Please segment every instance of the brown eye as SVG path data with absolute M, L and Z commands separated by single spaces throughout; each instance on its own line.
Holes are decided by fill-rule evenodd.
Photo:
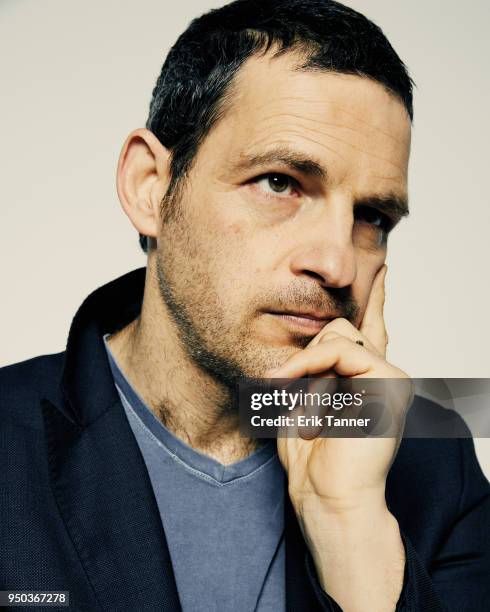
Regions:
M 282 193 L 288 189 L 291 185 L 291 181 L 289 177 L 283 174 L 270 174 L 268 177 L 268 182 L 271 189 L 277 193 Z

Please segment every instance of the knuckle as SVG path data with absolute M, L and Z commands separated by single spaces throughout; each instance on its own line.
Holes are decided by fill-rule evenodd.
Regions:
M 332 341 L 339 345 L 343 346 L 346 345 L 350 345 L 350 342 L 345 336 L 338 334 Z
M 341 336 L 336 332 L 334 331 L 327 331 L 321 336 L 320 341 L 321 342 L 327 341 L 328 340 L 332 340 Z

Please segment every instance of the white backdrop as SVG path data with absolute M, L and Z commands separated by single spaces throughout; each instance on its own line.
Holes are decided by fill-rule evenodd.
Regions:
M 97 286 L 146 262 L 138 246 L 137 235 L 119 208 L 115 188 L 115 168 L 120 148 L 128 132 L 144 124 L 151 92 L 167 50 L 192 18 L 221 2 L 182 0 L 178 3 L 155 0 L 124 1 L 118 0 L 4 0 L 0 1 L 1 138 L 1 254 L 2 290 L 0 326 L 0 365 L 64 348 L 71 318 L 84 297 Z M 365 13 L 382 27 L 417 81 L 410 189 L 412 217 L 395 230 L 390 243 L 387 312 L 391 361 L 417 377 L 486 377 L 490 375 L 488 315 L 490 305 L 488 276 L 489 242 L 488 154 L 490 93 L 488 74 L 490 5 L 487 0 L 427 0 L 409 3 L 404 0 L 346 0 L 349 5 Z M 490 473 L 490 440 L 476 441 L 483 466 Z

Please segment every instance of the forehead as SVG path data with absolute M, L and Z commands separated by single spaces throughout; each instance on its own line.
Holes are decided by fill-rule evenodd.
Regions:
M 318 159 L 327 166 L 330 180 L 347 181 L 362 191 L 367 181 L 370 191 L 405 191 L 410 142 L 410 121 L 403 104 L 380 84 L 367 78 L 315 70 L 299 70 L 301 60 L 293 53 L 275 57 L 271 54 L 250 58 L 239 72 L 233 84 L 224 117 L 210 133 L 210 144 L 218 145 L 218 156 L 229 160 L 248 155 L 260 154 L 275 147 L 286 147 Z

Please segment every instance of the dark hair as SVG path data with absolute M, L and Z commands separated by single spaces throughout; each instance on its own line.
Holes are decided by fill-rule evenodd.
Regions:
M 307 59 L 302 67 L 365 76 L 382 84 L 402 101 L 411 119 L 413 118 L 412 83 L 406 68 L 379 27 L 354 10 L 332 0 L 238 0 L 194 19 L 169 52 L 154 89 L 146 126 L 171 153 L 171 182 L 166 196 L 170 195 L 188 170 L 201 142 L 222 113 L 231 82 L 244 61 L 256 53 L 269 50 L 273 46 L 280 54 L 290 50 L 302 51 Z M 147 250 L 146 237 L 139 235 L 142 249 Z

